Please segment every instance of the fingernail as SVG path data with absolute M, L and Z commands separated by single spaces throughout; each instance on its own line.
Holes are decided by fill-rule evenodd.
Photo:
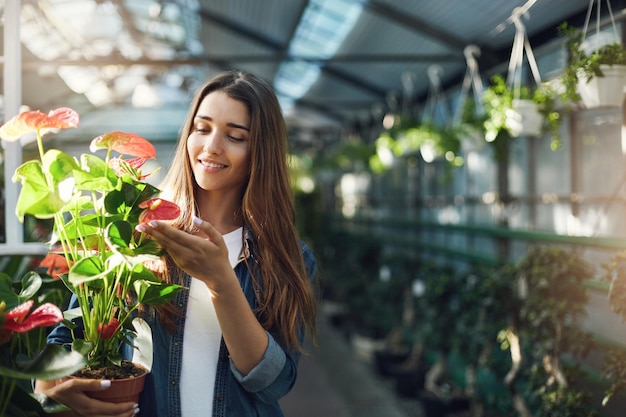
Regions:
M 111 385 L 111 381 L 109 380 L 102 380 L 101 383 L 101 387 L 106 388 L 110 387 Z
M 139 404 L 137 403 L 136 402 L 133 406 L 134 409 L 139 409 Z
M 142 233 L 146 231 L 146 229 L 145 225 L 141 224 L 140 224 L 135 227 L 135 229 L 136 231 L 141 232 L 142 232 Z
M 202 223 L 202 219 L 194 215 L 193 219 L 193 223 L 197 225 L 200 225 Z
M 153 227 L 156 227 L 158 225 L 157 221 L 153 220 L 148 223 L 148 224 Z
M 139 407 L 138 406 L 134 409 L 133 414 L 136 415 L 140 412 L 140 411 Z

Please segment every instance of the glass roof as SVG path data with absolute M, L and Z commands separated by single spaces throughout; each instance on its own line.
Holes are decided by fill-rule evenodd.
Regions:
M 292 56 L 306 56 L 327 59 L 333 56 L 348 34 L 353 27 L 362 11 L 362 7 L 360 3 L 347 0 L 311 0 L 304 12 L 289 46 L 288 53 Z M 281 64 L 277 73 L 274 85 L 284 110 L 288 111 L 293 105 L 294 101 L 302 97 L 317 80 L 320 74 L 320 65 L 311 62 L 295 61 L 288 61 Z
M 34 55 L 44 61 L 60 61 L 67 60 L 84 61 L 84 65 L 55 65 L 55 71 L 75 93 L 84 94 L 92 105 L 98 107 L 120 103 L 121 98 L 131 98 L 133 104 L 140 107 L 151 106 L 169 100 L 167 88 L 155 88 L 162 83 L 167 87 L 183 81 L 178 71 L 178 77 L 170 77 L 170 72 L 150 65 L 123 66 L 122 61 L 161 60 L 172 59 L 183 54 L 200 54 L 204 52 L 198 37 L 200 19 L 196 11 L 199 6 L 196 0 L 162 1 L 128 0 L 123 1 L 99 0 L 40 0 L 37 4 L 27 3 L 22 4 L 20 32 L 22 43 Z M 96 65 L 98 60 L 106 57 L 109 61 L 118 57 L 120 65 Z M 91 67 L 88 61 L 95 61 Z

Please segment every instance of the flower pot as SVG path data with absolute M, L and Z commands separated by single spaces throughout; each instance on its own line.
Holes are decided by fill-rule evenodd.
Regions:
M 405 361 L 408 357 L 409 353 L 405 351 L 401 352 L 393 352 L 382 349 L 384 350 L 375 351 L 373 355 L 374 359 L 375 368 L 378 374 L 385 377 L 393 375 L 395 369 Z
M 415 369 L 400 369 L 396 371 L 394 376 L 395 380 L 395 393 L 401 398 L 407 398 L 416 399 L 424 387 L 425 377 L 427 369 L 423 367 L 419 367 Z
M 131 402 L 138 403 L 140 395 L 144 386 L 145 378 L 148 373 L 145 368 L 141 367 L 144 371 L 138 376 L 120 379 L 112 379 L 110 388 L 99 391 L 86 391 L 89 397 L 103 401 L 116 403 Z
M 375 352 L 384 349 L 385 344 L 385 340 L 381 338 L 375 338 L 356 333 L 352 335 L 351 340 L 352 349 L 355 355 L 358 359 L 371 364 L 374 360 L 374 356 Z
M 587 108 L 612 107 L 621 107 L 624 99 L 624 88 L 626 84 L 626 66 L 622 65 L 601 65 L 600 68 L 603 74 L 602 77 L 594 76 L 588 83 L 584 75 L 579 77 L 578 89 L 583 105 Z
M 144 367 L 134 364 L 137 368 L 141 368 L 143 371 L 140 375 L 128 378 L 114 379 L 110 379 L 111 383 L 110 387 L 101 391 L 86 391 L 86 394 L 90 397 L 101 401 L 117 403 L 128 402 L 138 403 L 140 395 L 143 389 L 145 380 L 148 372 Z M 44 415 L 51 417 L 78 417 L 79 415 L 72 410 L 52 414 L 48 413 Z M 73 375 L 60 379 L 57 383 L 64 381 L 71 378 L 81 378 Z
M 540 136 L 542 132 L 543 121 L 544 119 L 543 115 L 538 111 L 537 106 L 532 100 L 514 100 L 512 108 L 506 111 L 506 126 L 512 137 L 527 136 Z

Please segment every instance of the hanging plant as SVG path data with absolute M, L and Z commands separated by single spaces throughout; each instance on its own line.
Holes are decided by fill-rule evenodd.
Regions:
M 486 142 L 493 142 L 500 140 L 505 140 L 524 135 L 537 135 L 548 134 L 551 139 L 550 145 L 552 150 L 560 149 L 561 145 L 560 126 L 562 118 L 556 107 L 558 97 L 553 87 L 547 84 L 542 84 L 534 89 L 524 86 L 516 92 L 514 88 L 508 86 L 505 80 L 500 74 L 492 76 L 490 85 L 483 94 L 483 101 L 487 117 L 484 123 Z M 537 113 L 530 119 L 520 113 L 522 106 L 532 105 L 531 111 Z
M 581 103 L 587 108 L 607 106 L 621 106 L 623 99 L 623 86 L 626 80 L 626 52 L 622 43 L 618 41 L 605 41 L 611 36 L 605 37 L 604 45 L 591 49 L 585 39 L 585 32 L 571 26 L 564 22 L 558 28 L 559 35 L 566 39 L 566 45 L 569 56 L 568 64 L 561 75 L 560 80 L 563 86 L 563 90 L 560 96 L 561 101 L 566 104 Z M 615 81 L 616 86 L 603 88 L 606 97 L 593 96 L 585 93 L 585 89 L 593 82 L 604 82 L 612 79 Z
M 556 92 L 551 85 L 542 83 L 538 68 L 524 26 L 521 21 L 521 9 L 515 9 L 511 17 L 516 29 L 506 81 L 499 74 L 492 77 L 490 85 L 484 93 L 483 98 L 487 119 L 484 125 L 486 132 L 485 138 L 489 142 L 493 142 L 496 147 L 495 156 L 499 159 L 506 150 L 503 142 L 511 138 L 522 136 L 541 136 L 545 133 L 549 133 L 551 137 L 551 147 L 554 151 L 561 146 L 559 130 L 561 117 L 556 107 Z M 524 51 L 536 86 L 532 88 L 522 83 L 522 65 L 524 61 Z

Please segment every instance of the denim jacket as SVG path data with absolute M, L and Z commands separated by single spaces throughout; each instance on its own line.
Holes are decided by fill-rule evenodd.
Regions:
M 287 350 L 280 345 L 278 334 L 267 332 L 269 343 L 262 360 L 255 368 L 246 375 L 241 374 L 230 360 L 224 340 L 221 340 L 214 391 L 214 399 L 212 417 L 283 417 L 278 400 L 290 391 L 295 382 L 300 354 L 297 350 Z M 152 369 L 146 380 L 139 404 L 140 408 L 140 415 L 154 417 L 181 417 L 181 410 L 179 386 L 182 366 L 184 315 L 180 315 L 175 332 L 168 332 L 159 322 L 155 313 L 145 319 L 152 327 L 153 349 L 153 358 Z M 251 308 L 255 308 L 256 300 L 251 277 L 245 262 L 239 261 L 234 270 Z M 52 331 L 48 339 L 49 343 L 62 344 L 71 342 L 71 334 L 66 327 L 60 325 Z M 316 262 L 311 251 L 305 244 L 301 243 L 305 264 L 311 281 L 315 275 Z M 187 311 L 188 291 L 179 291 L 174 301 L 180 311 Z M 251 265 L 256 261 L 251 240 L 246 236 L 244 253 L 248 256 L 248 261 Z M 132 358 L 132 347 L 123 345 L 123 356 L 128 359 Z M 185 273 L 183 285 L 188 288 L 192 279 Z M 77 307 L 76 297 L 72 297 L 70 308 Z M 304 337 L 304 332 L 302 328 L 298 336 L 301 344 Z

